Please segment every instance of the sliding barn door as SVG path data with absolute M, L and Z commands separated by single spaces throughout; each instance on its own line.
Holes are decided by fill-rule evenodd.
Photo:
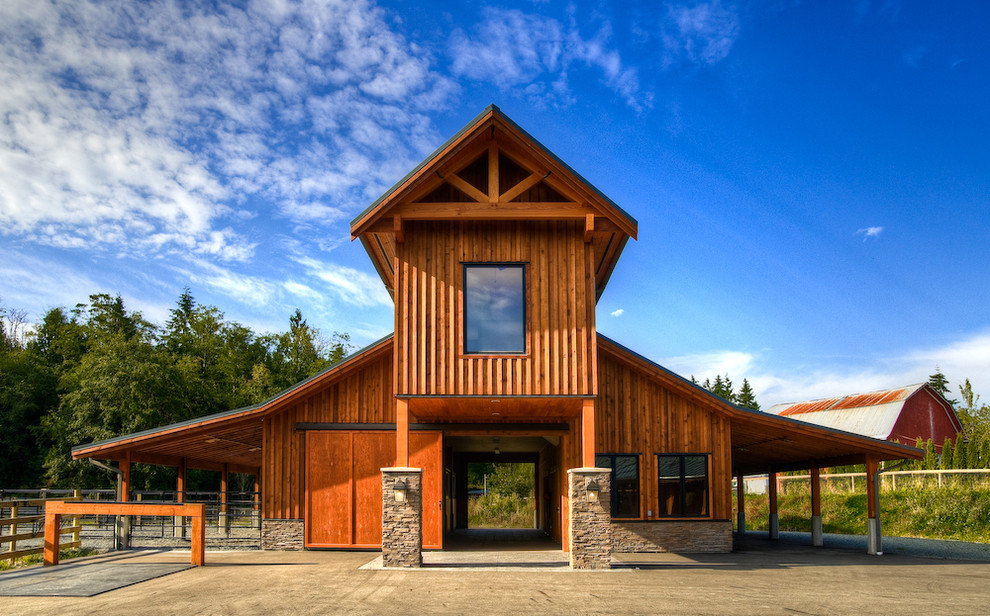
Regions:
M 306 440 L 306 547 L 362 548 L 381 548 L 382 489 L 381 468 L 394 466 L 395 456 L 395 433 L 376 431 L 308 431 Z M 442 436 L 440 432 L 416 432 L 410 433 L 410 466 L 423 469 L 423 548 L 442 549 Z

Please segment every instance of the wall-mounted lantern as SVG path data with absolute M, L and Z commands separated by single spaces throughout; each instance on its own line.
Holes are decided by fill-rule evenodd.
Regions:
M 598 502 L 601 490 L 600 486 L 596 480 L 592 479 L 587 483 L 586 488 L 588 502 L 593 503 Z
M 396 502 L 406 502 L 409 486 L 405 480 L 400 478 L 393 485 L 394 498 Z

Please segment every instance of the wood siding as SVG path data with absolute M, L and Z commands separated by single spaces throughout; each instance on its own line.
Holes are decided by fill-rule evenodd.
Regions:
M 398 395 L 594 395 L 596 391 L 595 300 L 593 250 L 591 244 L 584 242 L 584 226 L 576 221 L 495 221 L 487 222 L 408 222 L 404 242 L 398 245 L 396 258 L 395 390 Z M 464 355 L 463 350 L 463 263 L 485 263 L 490 262 L 526 263 L 526 353 L 513 355 Z
M 640 454 L 640 506 L 643 519 L 658 519 L 657 453 L 692 453 L 709 454 L 711 513 L 715 519 L 729 519 L 731 515 L 731 445 L 730 422 L 726 417 L 685 398 L 672 391 L 657 380 L 637 370 L 617 355 L 602 350 L 598 355 L 599 394 L 596 404 L 596 451 L 600 453 Z M 652 510 L 652 518 L 646 514 Z
M 307 431 L 307 489 L 305 543 L 306 547 L 380 548 L 382 535 L 382 468 L 391 466 L 395 458 L 395 433 L 379 431 L 334 431 Z M 427 549 L 442 548 L 442 438 L 439 431 L 423 431 L 410 434 L 410 464 L 422 469 L 423 547 Z
M 263 426 L 264 456 L 262 475 L 264 489 L 263 514 L 265 518 L 288 519 L 303 519 L 305 504 L 305 434 L 296 430 L 296 424 L 301 422 L 366 423 L 395 423 L 395 403 L 392 393 L 392 357 L 390 345 L 385 345 L 350 371 L 311 394 L 293 402 L 288 408 L 265 418 Z

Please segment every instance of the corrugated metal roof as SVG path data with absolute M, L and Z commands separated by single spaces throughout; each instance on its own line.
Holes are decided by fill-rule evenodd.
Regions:
M 775 405 L 767 409 L 768 413 L 790 417 L 806 422 L 882 439 L 889 437 L 907 399 L 924 387 L 924 382 L 916 385 L 867 393 L 794 403 L 787 403 Z

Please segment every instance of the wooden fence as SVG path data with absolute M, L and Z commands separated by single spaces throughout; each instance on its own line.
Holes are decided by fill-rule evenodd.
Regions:
M 9 510 L 9 517 L 0 519 L 0 545 L 7 544 L 7 549 L 0 553 L 0 560 L 13 560 L 18 558 L 35 554 L 43 554 L 44 545 L 28 548 L 18 549 L 18 543 L 45 537 L 43 522 L 45 518 L 44 513 L 21 515 L 18 511 L 25 508 L 44 508 L 47 503 L 55 501 L 81 501 L 81 490 L 75 490 L 71 498 L 45 499 L 22 499 L 0 500 L 0 511 Z M 60 529 L 60 535 L 71 534 L 71 539 L 67 542 L 59 542 L 63 548 L 77 548 L 81 546 L 80 533 L 82 529 L 78 516 L 72 516 L 68 526 Z

